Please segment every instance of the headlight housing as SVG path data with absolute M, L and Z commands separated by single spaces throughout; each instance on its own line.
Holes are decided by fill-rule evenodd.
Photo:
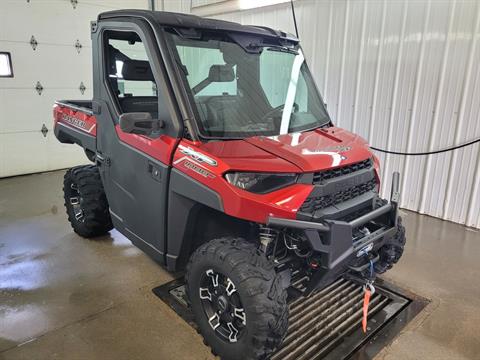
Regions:
M 295 183 L 297 179 L 297 174 L 293 173 L 264 173 L 242 172 L 232 172 L 225 175 L 226 180 L 231 184 L 241 189 L 255 193 L 264 194 Z

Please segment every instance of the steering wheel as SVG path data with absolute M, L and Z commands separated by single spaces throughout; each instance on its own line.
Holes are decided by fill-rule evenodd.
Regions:
M 285 105 L 286 104 L 282 104 L 278 106 L 269 111 L 265 114 L 263 115 L 261 119 L 263 120 L 284 109 Z M 299 104 L 295 103 L 293 105 L 293 113 L 294 113 L 298 112 L 299 108 Z
M 272 116 L 276 113 L 284 109 L 285 105 L 286 104 L 282 104 L 278 106 L 269 111 L 261 117 L 261 122 L 265 122 L 265 120 L 269 118 L 273 118 L 273 124 L 276 131 L 280 131 L 281 123 L 281 117 L 275 116 L 277 117 Z M 298 112 L 299 108 L 298 104 L 294 102 L 292 110 L 294 110 L 293 111 L 291 115 L 297 112 Z

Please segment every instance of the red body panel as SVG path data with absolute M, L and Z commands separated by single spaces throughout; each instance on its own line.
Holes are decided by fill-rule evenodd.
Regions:
M 96 137 L 96 120 L 95 116 L 68 107 L 55 104 L 53 109 L 54 117 L 54 126 L 57 122 L 76 129 Z
M 232 171 L 283 173 L 299 173 L 319 171 L 347 165 L 364 160 L 372 156 L 367 144 L 362 138 L 345 130 L 334 127 L 272 137 L 253 137 L 242 140 L 213 141 L 204 143 L 177 139 L 163 135 L 155 139 L 139 135 L 124 133 L 117 124 L 116 133 L 121 141 L 167 165 L 171 163 L 173 153 L 173 167 L 218 193 L 222 198 L 225 213 L 246 220 L 265 223 L 268 216 L 273 216 L 294 219 L 298 210 L 313 189 L 313 185 L 303 184 L 296 184 L 265 194 L 257 194 L 246 191 L 229 184 L 225 179 L 225 173 Z M 94 116 L 63 106 L 55 105 L 54 110 L 55 121 L 80 130 L 94 136 L 96 135 L 96 120 Z M 379 162 L 374 156 L 374 163 L 378 181 Z
M 232 170 L 237 170 L 239 162 L 239 158 L 246 155 L 240 151 L 241 157 L 228 156 L 224 158 L 204 151 L 205 144 L 182 140 L 176 150 L 173 164 L 175 168 L 202 183 L 219 194 L 222 198 L 225 213 L 242 219 L 264 223 L 268 215 L 294 219 L 297 211 L 312 189 L 311 185 L 298 184 L 266 194 L 255 194 L 232 186 L 224 178 L 225 173 Z M 282 169 L 299 170 L 287 162 L 282 163 L 279 158 L 273 161 L 274 166 L 268 163 L 272 160 L 269 154 L 250 147 L 246 142 L 241 141 L 236 145 L 240 148 L 246 144 L 245 148 L 259 155 L 254 159 L 250 159 L 256 164 L 255 168 L 248 166 L 250 160 L 245 159 L 246 163 L 245 170 L 252 171 L 270 171 L 274 168 L 278 171 Z
M 198 144 L 200 150 L 208 154 L 217 158 L 221 158 L 228 166 L 228 170 L 251 171 L 276 172 L 301 172 L 300 168 L 292 163 L 279 157 L 243 140 L 235 140 L 231 141 L 218 141 Z
M 304 172 L 310 172 L 333 168 L 348 165 L 365 159 L 371 156 L 367 143 L 360 137 L 345 130 L 336 127 L 332 127 L 325 129 L 321 129 L 300 133 L 295 133 L 272 137 L 254 137 L 244 140 L 296 165 Z
M 118 137 L 121 141 L 167 165 L 171 163 L 171 157 L 176 146 L 179 140 L 162 134 L 159 138 L 153 139 L 144 136 L 122 132 L 118 124 L 115 128 Z M 97 124 L 95 116 L 81 111 L 57 104 L 55 104 L 53 109 L 54 117 L 54 125 L 61 123 L 65 125 L 76 129 L 96 137 L 97 129 Z
M 174 167 L 219 193 L 223 199 L 224 211 L 229 215 L 264 224 L 269 215 L 294 219 L 297 211 L 313 189 L 313 185 L 297 184 L 265 194 L 256 194 L 237 188 L 226 181 L 223 175 L 230 171 L 299 173 L 319 171 L 347 165 L 364 160 L 372 156 L 367 144 L 362 138 L 342 129 L 333 127 L 326 130 L 318 130 L 273 137 L 254 137 L 243 140 L 223 141 L 205 143 L 182 140 L 174 155 Z M 375 167 L 379 166 L 376 160 Z
M 121 130 L 119 125 L 116 125 L 116 132 L 120 140 L 125 143 L 163 163 L 169 165 L 171 160 L 171 156 L 179 140 L 166 135 L 162 135 L 156 139 L 152 139 L 145 136 L 126 133 Z

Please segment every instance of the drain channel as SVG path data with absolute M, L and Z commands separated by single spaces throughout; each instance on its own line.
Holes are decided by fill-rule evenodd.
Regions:
M 371 358 L 396 335 L 405 324 L 421 311 L 428 301 L 415 295 L 398 288 L 379 279 L 376 285 L 376 291 L 370 301 L 367 334 L 362 333 L 361 325 L 363 298 L 363 290 L 361 285 L 353 281 L 341 278 L 322 290 L 308 297 L 300 297 L 289 300 L 289 328 L 281 347 L 272 355 L 271 360 L 303 360 L 328 359 Z M 193 316 L 188 308 L 184 282 L 181 278 L 153 289 L 154 293 L 177 312 L 177 314 L 194 327 Z M 292 283 L 293 292 L 300 293 L 304 288 L 303 283 L 307 278 L 299 278 Z

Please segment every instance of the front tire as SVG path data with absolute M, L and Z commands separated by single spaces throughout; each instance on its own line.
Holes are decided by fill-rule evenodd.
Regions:
M 393 265 L 397 263 L 401 257 L 403 253 L 406 241 L 405 228 L 402 224 L 402 219 L 400 216 L 397 221 L 397 231 L 393 237 L 387 241 L 385 245 L 380 248 L 379 253 L 380 258 L 375 265 L 375 271 L 377 274 L 381 274 L 391 269 Z
M 69 169 L 64 176 L 64 197 L 66 210 L 70 224 L 75 232 L 81 236 L 86 238 L 90 238 L 104 235 L 114 228 L 110 216 L 108 202 L 103 187 L 102 181 L 97 166 L 93 165 L 87 165 L 85 166 L 79 166 Z
M 191 257 L 186 273 L 187 294 L 200 332 L 203 336 L 206 344 L 212 348 L 212 352 L 224 359 L 264 359 L 278 347 L 286 334 L 288 323 L 287 291 L 282 285 L 281 277 L 277 275 L 273 265 L 257 247 L 243 239 L 227 237 L 213 240 L 199 247 Z

